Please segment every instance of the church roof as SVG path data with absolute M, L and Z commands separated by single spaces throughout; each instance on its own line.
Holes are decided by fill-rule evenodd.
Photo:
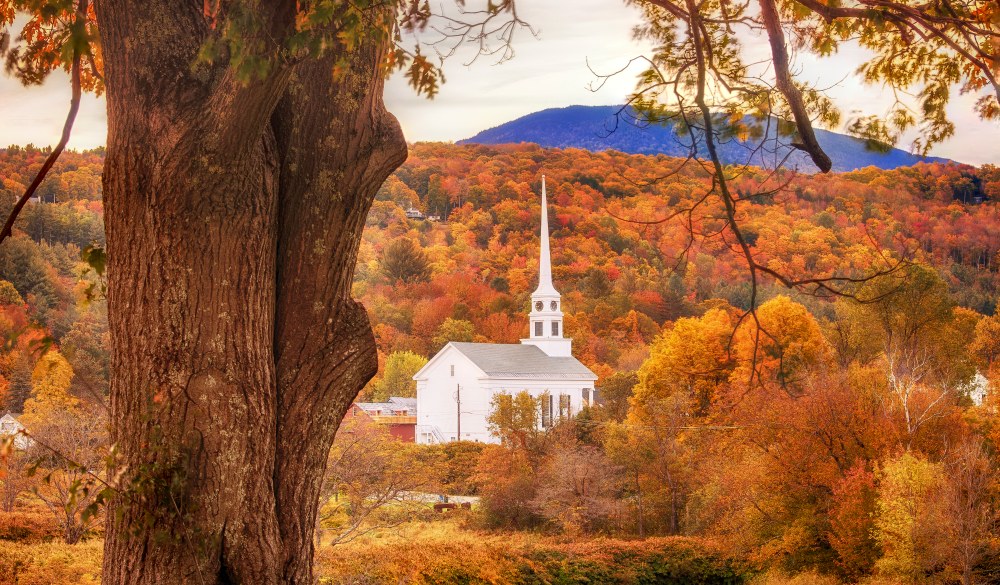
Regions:
M 596 380 L 597 376 L 588 368 L 574 357 L 556 357 L 550 356 L 536 346 L 527 344 L 495 344 L 485 343 L 451 342 L 450 345 L 463 354 L 490 377 L 499 378 L 511 378 Z

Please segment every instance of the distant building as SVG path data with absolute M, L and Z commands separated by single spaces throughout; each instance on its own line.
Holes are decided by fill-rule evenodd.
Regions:
M 378 403 L 354 403 L 346 414 L 345 419 L 360 417 L 369 422 L 385 426 L 391 436 L 405 442 L 415 442 L 415 428 L 417 420 L 417 400 L 413 398 L 390 397 L 388 402 Z
M 564 337 L 561 299 L 552 282 L 545 180 L 543 175 L 539 271 L 539 284 L 531 296 L 531 310 L 529 314 L 529 338 L 521 340 L 521 344 L 447 343 L 414 377 L 417 387 L 418 423 L 416 429 L 416 442 L 424 444 L 441 443 L 459 440 L 498 442 L 489 432 L 487 422 L 494 396 L 500 394 L 513 395 L 526 391 L 540 401 L 539 421 L 542 427 L 549 427 L 560 419 L 574 416 L 594 400 L 596 375 L 571 355 L 572 340 Z
M 990 389 L 990 384 L 988 379 L 981 373 L 978 370 L 971 380 L 964 386 L 963 391 L 976 406 L 981 406 L 988 394 Z
M 12 435 L 16 435 L 14 442 L 15 448 L 24 450 L 29 447 L 32 442 L 28 437 L 20 432 L 26 429 L 18 420 L 14 413 L 8 412 L 0 418 L 0 437 L 7 437 Z
M 425 215 L 420 211 L 410 206 L 405 212 L 406 217 L 409 219 L 418 219 L 422 220 L 425 219 Z

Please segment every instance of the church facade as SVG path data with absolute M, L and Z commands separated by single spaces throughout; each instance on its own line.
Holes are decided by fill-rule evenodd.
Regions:
M 539 421 L 542 427 L 552 426 L 561 419 L 574 416 L 594 400 L 596 375 L 572 355 L 572 340 L 564 336 L 561 297 L 552 283 L 546 189 L 543 175 L 538 286 L 532 294 L 529 315 L 529 337 L 516 344 L 449 342 L 413 377 L 417 384 L 417 410 L 416 443 L 430 444 L 464 440 L 495 443 L 499 440 L 490 434 L 487 423 L 493 399 L 497 394 L 515 395 L 525 390 L 540 401 Z

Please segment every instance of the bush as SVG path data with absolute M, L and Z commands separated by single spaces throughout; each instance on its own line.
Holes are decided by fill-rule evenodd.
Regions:
M 13 541 L 28 543 L 46 542 L 62 537 L 62 530 L 47 510 L 16 510 L 12 512 L 0 512 L 0 540 Z
M 408 583 L 416 585 L 501 584 L 524 585 L 563 585 L 593 583 L 612 584 L 737 584 L 746 582 L 746 571 L 739 563 L 700 540 L 681 538 L 659 538 L 642 541 L 627 541 L 603 539 L 568 544 L 530 534 L 492 533 L 462 531 L 455 528 L 455 524 L 438 523 L 424 527 L 424 533 L 402 537 L 376 537 L 347 545 L 318 550 L 317 569 L 321 583 L 362 585 L 381 583 Z
M 32 544 L 4 542 L 0 547 L 0 583 L 23 585 L 99 585 L 103 542 L 98 540 L 69 545 L 59 542 Z

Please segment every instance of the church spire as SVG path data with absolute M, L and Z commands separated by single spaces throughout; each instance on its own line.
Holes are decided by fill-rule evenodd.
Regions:
M 552 282 L 551 265 L 551 257 L 550 250 L 545 175 L 542 175 L 542 182 L 541 218 L 540 241 L 539 272 L 539 282 L 534 294 L 555 295 L 559 294 L 555 289 Z
M 563 318 L 560 295 L 553 286 L 552 279 L 548 221 L 547 198 L 544 174 L 542 180 L 542 192 L 539 271 L 539 280 L 537 289 L 531 294 L 531 310 L 529 316 L 529 339 L 523 339 L 521 343 L 535 345 L 551 356 L 571 356 L 571 340 L 563 336 Z

